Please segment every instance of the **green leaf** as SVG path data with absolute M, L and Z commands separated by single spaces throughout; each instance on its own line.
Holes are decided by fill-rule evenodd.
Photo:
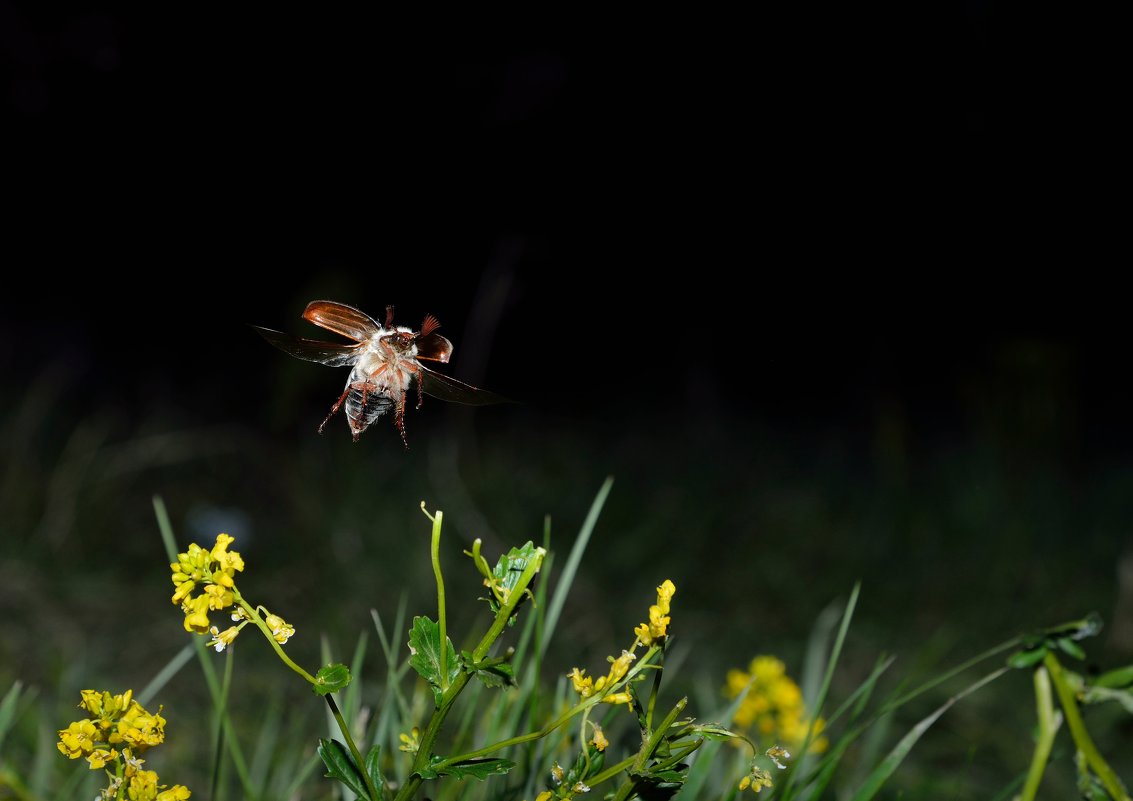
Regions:
M 1046 648 L 1042 646 L 1031 649 L 1019 651 L 1011 655 L 1007 660 L 1008 666 L 1015 669 L 1024 669 L 1031 668 L 1041 662 L 1046 653 Z
M 1120 704 L 1127 713 L 1133 714 L 1133 690 L 1127 689 L 1113 689 L 1105 687 L 1089 687 L 1082 698 L 1083 704 L 1094 704 L 1109 701 L 1115 701 Z
M 432 687 L 435 703 L 439 704 L 444 691 L 459 675 L 461 667 L 451 640 L 446 637 L 446 677 L 442 688 L 440 659 L 441 649 L 439 624 L 424 616 L 416 616 L 413 621 L 413 626 L 410 632 L 409 646 L 411 653 L 410 664 Z
M 384 778 L 380 770 L 380 755 L 381 745 L 373 745 L 365 758 L 365 767 L 373 785 L 380 792 L 384 786 Z
M 514 590 L 527 566 L 532 560 L 541 558 L 532 542 L 529 541 L 519 548 L 512 548 L 508 553 L 501 556 L 492 572 L 497 583 L 497 587 L 509 594 Z M 493 593 L 488 599 L 493 613 L 498 613 L 501 608 Z M 514 625 L 517 616 L 513 614 L 509 621 L 509 625 Z M 515 606 L 517 610 L 522 601 Z
M 1086 654 L 1083 648 L 1076 643 L 1071 637 L 1061 637 L 1056 642 L 1057 647 L 1065 653 L 1077 659 L 1082 660 L 1086 659 Z
M 725 740 L 737 738 L 742 736 L 734 732 L 721 726 L 714 724 L 703 724 L 692 726 L 689 733 L 703 735 L 706 739 L 715 740 Z
M 1109 671 L 1098 676 L 1090 682 L 1094 687 L 1116 688 L 1124 688 L 1133 686 L 1133 665 L 1131 665 Z
M 472 654 L 468 651 L 461 651 L 461 662 L 464 670 L 479 679 L 486 687 L 493 688 L 508 686 L 516 686 L 514 668 L 509 662 L 499 662 L 492 664 L 486 664 L 487 660 L 478 664 L 474 664 Z
M 471 777 L 482 781 L 493 775 L 506 775 L 517 764 L 506 759 L 488 758 L 470 759 L 438 767 L 437 766 L 444 761 L 443 757 L 434 755 L 430 761 L 430 765 L 417 772 L 424 779 L 434 779 L 445 775 L 461 778 Z
M 1103 620 L 1098 613 L 1092 612 L 1085 618 L 1045 629 L 1042 633 L 1045 637 L 1053 639 L 1068 637 L 1075 640 L 1079 640 L 1097 635 L 1103 629 Z
M 1079 750 L 1075 756 L 1077 775 L 1077 787 L 1080 797 L 1086 801 L 1112 801 L 1111 797 L 1098 777 L 1091 772 L 1083 753 Z
M 985 676 L 950 698 L 942 705 L 915 725 L 894 747 L 878 766 L 874 769 L 852 797 L 852 801 L 866 801 L 873 799 L 921 737 L 953 704 L 1006 672 L 1007 668 L 1003 668 Z
M 350 670 L 344 664 L 332 664 L 325 666 L 318 671 L 315 677 L 317 682 L 313 687 L 314 692 L 321 696 L 340 690 L 347 686 L 351 680 Z
M 325 776 L 339 781 L 359 797 L 366 798 L 368 794 L 363 777 L 346 747 L 338 741 L 319 738 L 318 752 L 328 770 Z
M 655 774 L 648 772 L 627 771 L 628 775 L 635 781 L 634 789 L 638 797 L 646 801 L 666 801 L 676 796 L 684 786 L 684 773 L 666 769 Z M 683 766 L 687 772 L 687 767 Z

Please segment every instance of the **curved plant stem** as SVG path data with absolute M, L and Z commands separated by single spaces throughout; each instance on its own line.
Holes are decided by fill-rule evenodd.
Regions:
M 253 607 L 233 588 L 235 600 L 247 614 L 250 620 L 260 629 L 279 657 L 285 664 L 315 687 L 319 687 L 319 681 L 295 662 L 286 654 L 257 609 Z M 365 767 L 364 761 L 352 737 L 348 726 L 332 695 L 327 693 L 323 696 L 341 732 L 363 778 L 372 801 L 380 801 L 380 798 Z
M 1074 692 L 1067 680 L 1061 665 L 1055 656 L 1048 650 L 1043 661 L 1055 686 L 1070 731 L 1078 750 L 1082 752 L 1088 764 L 1101 781 L 1106 790 L 1115 801 L 1131 801 L 1130 797 L 1121 784 L 1119 779 L 1097 749 L 1091 739 L 1080 714 Z
M 432 522 L 431 548 L 430 553 L 437 586 L 438 602 L 438 620 L 441 646 L 440 653 L 440 684 L 442 692 L 448 690 L 447 649 L 444 644 L 447 643 L 447 622 L 445 592 L 442 572 L 440 564 L 439 547 L 443 516 L 443 512 L 438 509 L 434 515 L 430 515 L 425 509 L 424 501 L 421 502 L 421 509 Z
M 1032 761 L 1022 793 L 1019 797 L 1020 801 L 1034 801 L 1046 766 L 1056 733 L 1061 724 L 1061 717 L 1054 711 L 1049 674 L 1045 667 L 1039 666 L 1034 672 L 1034 682 L 1039 729 Z
M 318 680 L 288 657 L 270 629 L 260 615 L 258 611 L 247 602 L 234 587 L 232 589 L 236 601 L 247 614 L 248 618 L 259 628 L 282 661 L 295 672 L 314 686 L 318 685 Z

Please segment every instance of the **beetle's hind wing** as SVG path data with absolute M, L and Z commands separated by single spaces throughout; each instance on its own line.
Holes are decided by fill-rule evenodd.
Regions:
M 442 400 L 469 405 L 487 405 L 499 403 L 513 403 L 510 399 L 492 392 L 474 387 L 443 374 L 431 370 L 420 364 L 420 375 L 421 387 L 424 393 Z
M 300 359 L 334 367 L 348 366 L 354 364 L 360 353 L 361 343 L 345 344 L 326 342 L 297 337 L 281 332 L 258 326 L 250 326 L 267 341 L 284 352 Z

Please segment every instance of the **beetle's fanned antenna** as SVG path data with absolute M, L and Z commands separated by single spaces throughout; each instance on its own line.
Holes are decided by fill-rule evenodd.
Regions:
M 394 311 L 394 305 L 386 305 L 386 315 L 384 327 L 388 329 L 392 327 L 393 323 Z
M 418 336 L 421 337 L 426 337 L 440 327 L 439 321 L 431 314 L 427 314 L 422 323 Z

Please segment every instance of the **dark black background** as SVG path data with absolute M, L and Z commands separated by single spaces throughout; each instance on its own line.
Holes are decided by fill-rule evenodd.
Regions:
M 254 8 L 140 10 L 106 3 L 31 8 L 0 0 L 2 151 L 0 406 L 6 567 L 12 568 L 7 619 L 44 618 L 6 645 L 19 676 L 71 662 L 71 647 L 98 656 L 103 621 L 136 579 L 138 598 L 165 598 L 149 496 L 165 496 L 181 540 L 236 532 L 262 591 L 305 631 L 328 630 L 350 643 L 373 605 L 388 615 L 399 592 L 427 610 L 432 591 L 419 545 L 418 499 L 446 508 L 446 530 L 501 546 L 536 536 L 543 513 L 553 514 L 556 547 L 568 545 L 604 475 L 617 482 L 564 614 L 561 663 L 609 654 L 664 576 L 677 581 L 681 635 L 697 652 L 695 669 L 715 678 L 759 652 L 782 653 L 796 672 L 815 617 L 860 578 L 864 589 L 844 674 L 863 678 L 879 651 L 932 664 L 955 663 L 1018 631 L 1101 611 L 1119 663 L 1133 643 L 1114 564 L 1128 550 L 1133 482 L 1124 161 L 1113 23 L 1053 9 L 971 1 L 936 9 L 791 6 L 739 15 L 616 11 L 468 12 Z M 351 446 L 344 421 L 314 433 L 347 376 L 275 352 L 247 324 L 318 336 L 298 315 L 316 297 L 350 303 L 378 317 L 392 303 L 402 325 L 436 314 L 456 348 L 446 372 L 516 399 L 519 405 L 475 410 L 471 430 L 434 399 L 407 414 L 409 453 L 385 420 Z M 184 642 L 167 609 L 146 609 L 157 665 Z M 1030 691 L 986 700 L 985 722 L 1024 714 Z M 967 748 L 944 743 L 940 775 L 968 775 Z M 148 677 L 150 665 L 101 652 L 103 672 Z M 1027 761 L 982 751 L 992 774 Z M 1001 738 L 996 743 L 1024 743 L 1030 716 Z M 294 646 L 314 661 L 314 637 Z
M 329 296 L 377 314 L 396 303 L 402 324 L 434 312 L 457 345 L 452 369 L 523 400 L 584 418 L 653 405 L 690 417 L 706 402 L 712 414 L 768 415 L 785 425 L 854 421 L 871 397 L 895 393 L 914 405 L 928 427 L 957 423 L 946 397 L 961 373 L 995 370 L 986 360 L 1003 341 L 1034 337 L 1070 349 L 1076 389 L 1101 423 L 1121 424 L 1126 393 L 1122 294 L 1116 290 L 1116 239 L 1104 42 L 1084 40 L 1080 22 L 971 2 L 944 14 L 810 10 L 758 18 L 572 15 L 550 20 L 238 10 L 215 15 L 136 11 L 100 4 L 60 11 L 3 6 L 7 75 L 6 285 L 2 359 L 10 376 L 59 358 L 82 373 L 84 391 L 130 405 L 151 403 L 154 390 L 191 401 L 207 415 L 236 414 L 265 381 L 258 363 L 275 357 L 241 327 L 247 321 L 302 332 L 298 315 L 307 300 Z

